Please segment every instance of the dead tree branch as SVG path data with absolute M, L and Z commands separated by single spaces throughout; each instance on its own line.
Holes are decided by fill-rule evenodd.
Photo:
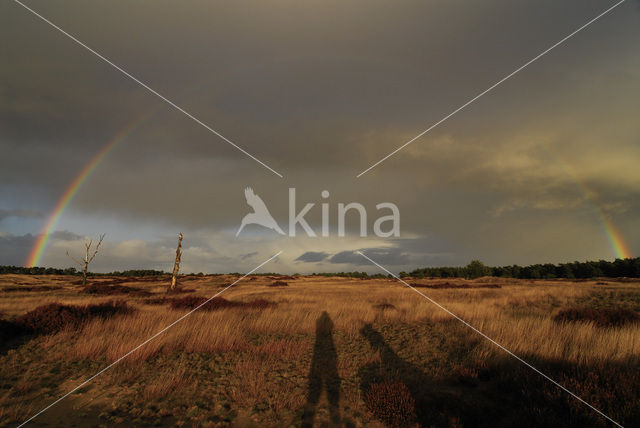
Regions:
M 178 245 L 176 251 L 176 256 L 173 269 L 172 280 L 169 291 L 175 291 L 178 286 L 178 279 L 179 267 L 181 259 L 181 244 L 183 237 L 182 233 L 179 233 L 178 238 Z
M 80 261 L 70 255 L 68 251 L 66 252 L 67 256 L 79 265 L 82 269 L 83 279 L 82 283 L 85 287 L 87 277 L 88 267 L 89 263 L 94 259 L 98 252 L 100 246 L 103 241 L 105 234 L 99 236 L 99 240 L 92 255 L 89 256 L 90 251 L 93 244 L 93 240 L 91 238 L 88 243 L 85 243 L 85 249 L 86 249 L 84 258 Z

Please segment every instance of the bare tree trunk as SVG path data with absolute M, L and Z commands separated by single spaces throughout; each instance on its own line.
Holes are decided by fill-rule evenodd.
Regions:
M 87 275 L 88 267 L 88 260 L 86 257 L 83 261 L 83 276 L 82 285 L 85 286 L 86 286 Z
M 178 246 L 176 252 L 176 256 L 174 264 L 172 279 L 171 285 L 170 287 L 170 291 L 175 291 L 178 286 L 178 277 L 179 267 L 181 259 L 181 244 L 183 237 L 182 233 L 179 234 Z
M 67 252 L 67 256 L 77 263 L 82 269 L 82 285 L 86 286 L 88 267 L 89 263 L 94 259 L 98 252 L 100 246 L 103 240 L 105 235 L 102 233 L 95 248 L 95 250 L 91 256 L 89 255 L 93 242 L 92 240 L 85 244 L 86 252 L 85 257 L 79 260 L 73 257 Z
M 91 239 L 88 244 L 85 244 L 86 250 L 86 252 L 85 256 L 83 260 L 83 281 L 82 286 L 86 286 L 87 275 L 89 262 L 90 258 L 89 253 L 92 243 Z

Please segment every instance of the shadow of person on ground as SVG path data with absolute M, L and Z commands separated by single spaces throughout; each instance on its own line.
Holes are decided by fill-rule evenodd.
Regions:
M 333 323 L 325 310 L 316 321 L 316 337 L 313 356 L 309 375 L 308 392 L 307 401 L 302 418 L 302 427 L 311 427 L 315 416 L 316 410 L 323 388 L 326 390 L 330 413 L 331 423 L 337 426 L 340 422 L 339 400 L 340 394 L 340 380 L 337 369 L 337 354 L 333 338 Z
M 368 341 L 372 348 L 380 354 L 380 363 L 371 363 L 360 368 L 359 373 L 361 391 L 365 397 L 371 390 L 371 386 L 375 384 L 402 382 L 407 387 L 415 404 L 415 420 L 422 426 L 448 426 L 452 420 L 456 420 L 468 411 L 461 397 L 441 382 L 427 375 L 419 368 L 399 357 L 396 353 L 385 341 L 381 333 L 374 329 L 371 325 L 367 323 L 360 331 L 363 337 Z M 377 409 L 370 409 L 375 416 Z

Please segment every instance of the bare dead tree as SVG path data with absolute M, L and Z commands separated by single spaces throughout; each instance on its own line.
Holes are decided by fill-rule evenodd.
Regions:
M 178 238 L 178 245 L 176 250 L 176 254 L 173 271 L 171 285 L 169 291 L 175 291 L 178 286 L 178 277 L 179 267 L 181 259 L 181 244 L 183 237 L 182 233 L 179 233 Z
M 105 234 L 100 235 L 98 243 L 96 245 L 92 255 L 89 255 L 93 244 L 93 240 L 91 239 L 85 243 L 86 251 L 84 258 L 82 260 L 78 260 L 69 254 L 68 250 L 66 255 L 75 262 L 82 268 L 83 278 L 82 284 L 85 286 L 87 277 L 88 266 L 93 260 L 97 254 L 100 246 L 105 236 Z

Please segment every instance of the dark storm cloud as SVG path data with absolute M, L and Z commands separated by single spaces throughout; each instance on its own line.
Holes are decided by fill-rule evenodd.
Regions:
M 359 250 L 358 250 L 383 266 L 403 266 L 408 264 L 408 255 L 400 248 L 364 248 Z M 365 258 L 354 250 L 352 251 L 342 251 L 330 257 L 329 262 L 333 264 L 348 264 L 358 266 L 370 266 L 371 262 L 365 259 Z
M 30 250 L 33 246 L 36 240 L 36 237 L 30 234 L 22 235 L 0 234 L 0 265 L 9 265 L 22 266 L 27 258 Z
M 364 262 L 363 257 L 352 250 L 346 250 L 348 251 L 343 251 L 336 254 L 332 256 L 329 260 L 330 263 L 339 264 L 351 264 L 356 265 L 369 264 Z
M 319 262 L 324 260 L 330 255 L 329 253 L 308 251 L 302 254 L 294 260 L 297 262 L 301 262 L 310 263 Z
M 398 264 L 401 253 L 420 254 L 419 263 L 463 263 L 476 256 L 509 264 L 520 253 L 532 263 L 544 258 L 607 256 L 610 250 L 601 243 L 598 215 L 587 214 L 594 203 L 614 218 L 635 249 L 640 241 L 635 220 L 640 216 L 637 136 L 640 132 L 635 112 L 639 111 L 638 5 L 626 3 L 358 180 L 355 175 L 613 4 L 605 1 L 450 1 L 260 2 L 190 2 L 176 9 L 173 2 L 138 3 L 111 1 L 86 2 L 65 0 L 32 4 L 41 13 L 286 176 L 280 179 L 12 2 L 0 3 L 3 43 L 0 49 L 0 199 L 8 210 L 26 209 L 48 213 L 80 170 L 108 142 L 139 117 L 149 116 L 122 140 L 88 178 L 69 206 L 75 217 L 91 219 L 113 218 L 128 224 L 154 225 L 166 239 L 153 242 L 164 248 L 175 247 L 174 229 L 184 230 L 193 248 L 208 248 L 199 230 L 235 229 L 248 210 L 242 191 L 247 185 L 255 188 L 279 223 L 287 224 L 287 187 L 298 188 L 298 208 L 308 202 L 317 204 L 307 217 L 314 226 L 320 225 L 320 191 L 331 191 L 331 227 L 335 229 L 336 203 L 356 201 L 367 205 L 369 228 L 377 217 L 375 203 L 393 200 L 402 210 L 402 234 L 420 238 L 396 243 L 396 253 L 380 255 Z M 547 245 L 560 234 L 565 242 L 593 240 L 592 246 Z M 337 257 L 361 264 L 347 254 Z M 349 240 L 345 248 L 360 248 Z
M 415 133 L 550 44 L 598 11 L 603 2 L 581 2 L 579 9 L 573 4 L 511 2 L 499 1 L 480 6 L 459 1 L 428 6 L 420 2 L 401 2 L 391 6 L 384 2 L 353 3 L 327 2 L 313 4 L 248 2 L 235 6 L 198 3 L 176 10 L 167 2 L 156 2 L 153 9 L 118 2 L 93 3 L 90 10 L 81 2 L 56 2 L 38 5 L 40 11 L 78 37 L 253 152 L 274 162 L 286 153 L 282 167 L 290 169 L 335 163 L 357 167 L 356 158 L 368 158 L 400 144 L 398 132 Z M 59 150 L 92 150 L 132 118 L 163 103 L 115 70 L 13 4 L 3 5 L 4 16 L 12 17 L 5 30 L 17 41 L 5 45 L 6 60 L 4 102 L 7 135 L 13 139 L 30 140 L 40 147 L 58 139 Z M 201 157 L 207 143 L 213 143 L 212 156 L 244 156 L 173 110 L 167 117 L 170 127 L 154 121 L 153 127 L 166 136 L 155 139 L 152 149 L 156 156 L 171 155 Z M 376 151 L 362 153 L 368 136 L 382 134 Z M 141 145 L 126 151 L 129 156 L 150 153 Z M 69 20 L 69 10 L 82 14 L 83 20 Z M 118 22 L 119 31 L 114 31 L 109 22 Z M 402 26 L 390 26 L 388 22 L 402 22 Z

